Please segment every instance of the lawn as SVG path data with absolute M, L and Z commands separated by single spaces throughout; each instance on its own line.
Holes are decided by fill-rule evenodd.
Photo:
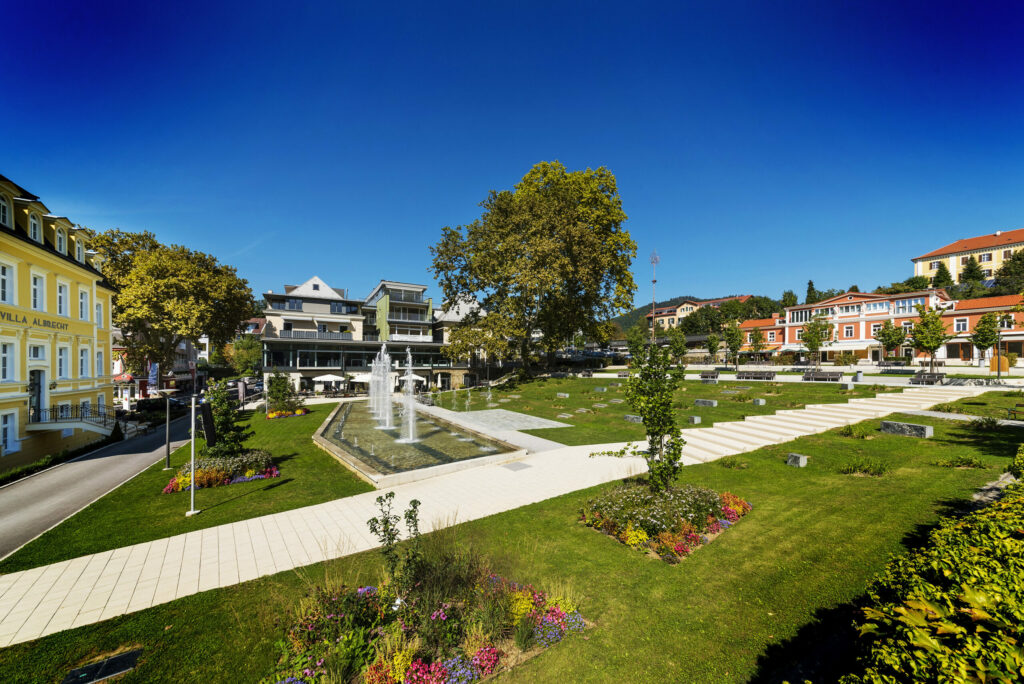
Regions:
M 8 573 L 107 550 L 318 503 L 367 491 L 373 488 L 360 480 L 333 458 L 314 445 L 310 436 L 337 404 L 311 405 L 309 415 L 268 421 L 258 412 L 250 416 L 249 423 L 254 432 L 247 444 L 270 451 L 281 472 L 281 477 L 196 491 L 196 506 L 203 512 L 188 519 L 184 516 L 190 505 L 188 492 L 165 494 L 160 493 L 174 472 L 189 460 L 189 445 L 184 446 L 171 454 L 172 471 L 164 471 L 162 460 L 137 476 L 30 543 L 0 563 L 0 573 Z
M 970 397 L 932 407 L 932 410 L 948 410 L 952 408 L 954 412 L 980 416 L 985 416 L 1000 419 L 1007 419 L 1007 409 L 1012 409 L 1024 403 L 1024 391 L 1018 390 L 994 391 L 985 393 L 976 397 Z
M 913 422 L 935 425 L 935 438 L 927 440 L 871 432 L 868 439 L 841 437 L 836 430 L 744 454 L 726 461 L 683 468 L 680 480 L 735 493 L 752 502 L 755 509 L 734 527 L 675 567 L 640 554 L 577 522 L 579 506 L 601 488 L 573 493 L 458 526 L 458 534 L 489 557 L 496 572 L 543 588 L 568 581 L 586 596 L 580 609 L 595 626 L 583 637 L 571 637 L 498 680 L 504 682 L 662 682 L 829 681 L 847 665 L 854 602 L 890 555 L 916 542 L 936 518 L 963 504 L 978 486 L 996 478 L 1016 448 L 1020 432 L 1006 427 L 982 434 L 963 423 L 914 416 Z M 371 552 L 202 594 L 0 651 L 0 682 L 58 681 L 69 669 L 121 648 L 141 647 L 144 651 L 137 670 L 124 676 L 123 682 L 254 681 L 271 672 L 288 613 L 315 582 L 329 575 L 353 585 L 377 579 L 379 556 Z M 894 468 L 881 478 L 839 474 L 843 463 L 858 456 L 887 460 Z M 954 454 L 975 455 L 987 466 L 982 469 L 941 468 L 933 463 Z M 809 466 L 800 470 L 784 465 L 789 450 L 809 455 Z M 866 421 L 865 426 L 876 429 L 880 421 Z
M 547 428 L 525 432 L 567 445 L 596 444 L 644 439 L 644 426 L 625 421 L 624 416 L 635 412 L 625 400 L 624 385 L 614 386 L 626 380 L 566 378 L 562 379 L 538 379 L 492 390 L 492 399 L 497 408 L 520 412 L 573 425 L 568 428 Z M 854 397 L 870 397 L 882 392 L 899 392 L 902 388 L 858 385 L 855 390 L 843 390 L 836 383 L 722 382 L 714 385 L 688 380 L 680 383 L 673 402 L 680 427 L 688 427 L 688 416 L 700 416 L 700 429 L 722 421 L 738 421 L 749 415 L 771 414 L 779 410 L 800 408 L 808 404 L 845 402 Z M 467 391 L 459 391 L 453 404 L 451 391 L 440 396 L 438 406 L 465 412 Z M 468 410 L 487 409 L 486 391 L 474 390 Z M 694 407 L 694 399 L 716 399 L 718 407 Z M 757 398 L 766 399 L 765 406 L 755 406 L 752 401 Z M 570 398 L 557 398 L 558 393 L 568 393 Z M 560 418 L 558 414 L 571 414 L 570 418 Z M 621 404 L 612 403 L 613 398 L 623 400 Z M 606 407 L 594 407 L 595 403 L 604 403 Z M 588 413 L 577 413 L 577 409 L 587 409 Z M 597 387 L 605 387 L 608 391 L 598 392 Z

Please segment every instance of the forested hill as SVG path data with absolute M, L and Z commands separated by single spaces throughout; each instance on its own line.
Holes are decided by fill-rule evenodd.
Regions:
M 611 322 L 620 326 L 623 331 L 627 330 L 643 319 L 651 311 L 651 304 L 649 302 L 627 313 L 612 319 Z M 655 307 L 663 307 L 677 304 L 685 300 L 701 301 L 702 298 L 695 297 L 691 295 L 679 296 L 666 300 L 657 302 Z

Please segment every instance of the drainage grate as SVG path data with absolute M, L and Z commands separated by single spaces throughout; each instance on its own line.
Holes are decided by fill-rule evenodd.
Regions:
M 503 467 L 512 471 L 518 471 L 530 468 L 531 466 L 527 464 L 520 462 L 514 462 L 503 465 Z
M 137 661 L 142 652 L 141 649 L 120 654 L 104 660 L 72 671 L 62 680 L 62 684 L 90 684 L 94 682 L 99 682 L 134 669 Z

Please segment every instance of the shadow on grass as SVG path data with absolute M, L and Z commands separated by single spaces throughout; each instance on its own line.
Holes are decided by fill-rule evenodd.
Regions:
M 965 426 L 952 429 L 943 441 L 973 448 L 984 454 L 998 457 L 1011 458 L 1016 452 L 1019 445 L 1024 439 L 1024 431 L 1016 427 L 999 427 L 992 429 L 979 429 L 964 425 Z
M 221 501 L 215 504 L 205 507 L 205 510 L 213 509 L 251 495 L 258 492 L 264 492 L 288 483 L 294 481 L 294 478 L 277 478 L 273 483 L 263 487 L 250 489 L 249 491 Z

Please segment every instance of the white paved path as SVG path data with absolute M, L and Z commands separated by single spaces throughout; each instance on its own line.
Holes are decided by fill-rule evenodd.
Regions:
M 371 492 L 291 511 L 269 515 L 0 576 L 0 647 L 147 608 L 210 589 L 229 586 L 270 574 L 377 547 L 365 523 L 376 514 L 375 499 L 379 492 Z M 535 453 L 518 462 L 478 467 L 395 487 L 397 511 L 405 510 L 409 499 L 420 498 L 423 531 L 487 516 L 645 471 L 643 460 L 589 456 L 593 451 L 618 448 L 621 444 L 557 448 Z M 853 400 L 847 404 L 825 404 L 685 431 L 684 461 L 688 466 L 858 421 L 908 409 L 922 410 L 940 402 L 982 393 L 985 387 L 934 387 Z

